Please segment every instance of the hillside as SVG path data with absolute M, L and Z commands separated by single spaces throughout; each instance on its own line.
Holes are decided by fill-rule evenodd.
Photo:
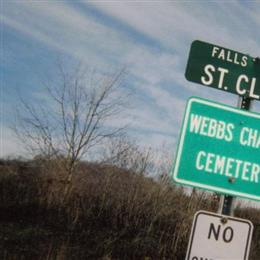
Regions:
M 0 259 L 121 259 L 169 259 L 184 260 L 191 224 L 195 212 L 200 209 L 216 211 L 218 203 L 215 196 L 202 192 L 194 192 L 190 195 L 185 194 L 181 188 L 170 184 L 167 178 L 157 181 L 113 166 L 83 162 L 78 165 L 72 184 L 67 183 L 64 177 L 62 167 L 58 167 L 57 161 L 44 162 L 36 160 L 24 162 L 11 160 L 13 161 L 1 161 L 0 174 Z M 260 222 L 260 209 L 236 209 L 236 215 L 249 219 L 256 224 Z M 260 227 L 255 225 L 252 249 L 250 259 L 257 260 L 260 256 Z M 64 193 L 65 187 L 69 187 L 70 193 Z

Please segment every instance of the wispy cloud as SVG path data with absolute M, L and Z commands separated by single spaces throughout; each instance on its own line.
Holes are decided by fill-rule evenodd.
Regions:
M 185 1 L 181 2 L 175 1 L 92 1 L 82 2 L 60 1 L 12 1 L 4 3 L 1 13 L 2 19 L 6 33 L 10 29 L 16 32 L 19 37 L 28 42 L 34 40 L 38 41 L 43 48 L 49 49 L 69 56 L 76 60 L 80 60 L 104 71 L 112 71 L 126 65 L 128 70 L 127 85 L 135 90 L 135 103 L 134 107 L 123 120 L 115 119 L 110 125 L 115 126 L 123 122 L 130 123 L 133 131 L 144 139 L 149 144 L 154 143 L 158 144 L 159 140 L 175 140 L 180 127 L 185 104 L 188 97 L 195 95 L 231 104 L 235 104 L 236 97 L 226 93 L 220 93 L 214 90 L 188 82 L 184 77 L 184 73 L 191 42 L 196 39 L 203 40 L 251 54 L 255 56 L 260 55 L 260 49 L 259 45 L 260 33 L 258 29 L 260 25 L 260 5 L 256 2 L 245 3 L 241 1 L 213 1 L 205 3 L 200 1 Z M 40 89 L 33 89 L 36 98 Z M 6 64 L 3 66 L 10 66 L 13 64 Z
M 16 20 L 8 17 L 15 17 L 15 10 L 9 6 L 7 14 L 9 10 L 9 16 L 4 15 L 4 22 L 9 26 L 30 37 L 33 37 L 47 45 L 60 51 L 68 53 L 77 57 L 89 59 L 93 53 L 99 54 L 90 60 L 102 59 L 109 63 L 109 59 L 106 61 L 106 55 L 100 55 L 100 49 L 111 55 L 115 52 L 122 55 L 119 61 L 123 64 L 127 64 L 129 68 L 129 72 L 146 83 L 138 86 L 144 90 L 146 95 L 150 96 L 155 100 L 154 104 L 158 109 L 163 108 L 168 112 L 169 106 L 162 97 L 167 97 L 167 93 L 152 85 L 159 84 L 166 74 L 170 76 L 170 66 L 178 64 L 174 57 L 164 56 L 157 52 L 150 51 L 148 45 L 147 49 L 141 48 L 138 44 L 128 43 L 126 35 L 92 21 L 91 20 L 72 8 L 67 6 L 63 3 L 47 5 L 46 3 L 36 4 L 29 4 L 23 3 L 19 5 L 20 13 L 19 18 Z M 85 48 L 78 48 L 78 42 L 86 42 L 86 46 L 90 46 L 95 47 L 94 51 Z M 157 132 L 158 123 L 149 125 Z M 158 61 L 160 64 L 162 74 L 158 73 Z M 78 34 L 76 42 L 72 44 L 69 42 L 76 37 Z M 154 113 L 150 113 L 149 117 L 152 122 Z M 106 35 L 109 35 L 108 40 L 104 41 Z M 137 123 L 133 122 L 136 127 Z M 123 41 L 123 48 L 121 43 Z M 69 43 L 65 40 L 68 39 Z M 46 21 L 44 24 L 42 21 Z
M 3 22 L 12 28 L 18 31 L 36 39 L 52 48 L 55 48 L 60 51 L 69 54 L 77 59 L 88 61 L 90 60 L 94 64 L 100 62 L 104 64 L 104 60 L 111 58 L 119 51 L 122 51 L 120 35 L 115 31 L 91 20 L 87 16 L 83 16 L 79 11 L 69 6 L 64 2 L 29 2 L 24 1 L 20 2 L 15 2 L 15 4 L 6 4 L 3 15 Z M 17 14 L 17 9 L 20 12 Z M 103 40 L 107 37 L 106 41 Z
M 168 1 L 162 2 L 156 1 L 136 3 L 132 2 L 102 1 L 91 2 L 91 4 L 104 12 L 130 25 L 136 29 L 156 39 L 169 48 L 174 48 L 178 51 L 182 50 L 185 46 L 188 39 L 196 39 L 197 37 L 203 40 L 210 40 L 218 44 L 233 44 L 233 46 L 241 46 L 243 49 L 245 45 L 241 40 L 241 34 L 236 32 L 246 33 L 245 35 L 255 30 L 252 26 L 252 18 L 259 24 L 259 16 L 260 6 L 256 2 L 251 10 L 245 8 L 244 4 L 239 1 L 230 1 L 220 2 L 214 1 L 205 3 L 201 2 L 172 2 Z

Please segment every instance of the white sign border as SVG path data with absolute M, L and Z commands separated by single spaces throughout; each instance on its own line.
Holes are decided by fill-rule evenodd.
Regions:
M 183 144 L 185 139 L 188 122 L 191 106 L 193 102 L 203 104 L 214 107 L 233 112 L 239 114 L 255 118 L 260 119 L 260 114 L 255 113 L 225 105 L 218 103 L 213 102 L 195 97 L 191 97 L 188 101 L 188 103 L 186 108 L 185 115 L 183 123 L 181 135 L 178 147 L 177 152 L 176 158 L 173 167 L 174 169 L 172 174 L 174 181 L 175 181 L 180 184 L 183 184 L 212 191 L 213 191 L 225 194 L 233 195 L 250 199 L 258 201 L 260 200 L 260 196 L 257 196 L 249 194 L 242 192 L 234 191 L 223 188 L 216 187 L 211 185 L 207 185 L 178 178 L 178 173 L 181 155 L 182 155 Z
M 185 260 L 191 260 L 189 259 L 192 247 L 193 240 L 195 232 L 198 216 L 202 214 L 209 216 L 212 216 L 222 218 L 226 218 L 229 220 L 246 223 L 247 224 L 249 224 L 249 231 L 247 239 L 247 243 L 245 252 L 245 256 L 244 260 L 247 260 L 249 256 L 252 237 L 254 227 L 251 221 L 249 220 L 243 219 L 225 215 L 223 215 L 215 213 L 202 210 L 196 212 L 194 216 L 191 231 L 188 246 L 186 255 Z

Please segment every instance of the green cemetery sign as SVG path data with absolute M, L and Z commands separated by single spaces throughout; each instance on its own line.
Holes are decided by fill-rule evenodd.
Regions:
M 188 102 L 184 118 L 175 164 L 171 174 L 174 180 L 179 183 L 226 194 L 260 200 L 260 114 L 254 113 L 198 98 L 191 98 Z
M 188 63 L 186 69 L 185 76 L 187 80 L 232 93 L 242 96 L 246 96 L 252 99 L 260 100 L 260 60 L 252 58 L 248 55 L 231 50 L 215 45 L 214 45 L 197 40 L 192 43 L 189 55 Z

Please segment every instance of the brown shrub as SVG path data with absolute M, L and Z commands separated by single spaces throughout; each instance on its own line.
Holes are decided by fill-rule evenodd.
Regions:
M 200 209 L 216 211 L 217 204 L 210 194 L 203 192 L 193 192 L 189 195 L 181 188 L 162 181 L 158 181 L 111 166 L 89 163 L 80 163 L 70 186 L 70 193 L 64 198 L 64 188 L 67 184 L 63 175 L 63 171 L 58 162 L 49 162 L 47 165 L 33 161 L 25 163 L 22 167 L 11 163 L 0 166 L 0 209 L 4 214 L 0 214 L 1 226 L 0 259 L 175 259 L 183 260 L 185 256 L 190 229 L 194 213 Z M 238 215 L 260 222 L 255 210 L 248 211 L 240 209 Z M 259 248 L 259 231 L 253 235 L 258 242 L 253 245 L 252 259 L 258 259 L 256 253 Z

